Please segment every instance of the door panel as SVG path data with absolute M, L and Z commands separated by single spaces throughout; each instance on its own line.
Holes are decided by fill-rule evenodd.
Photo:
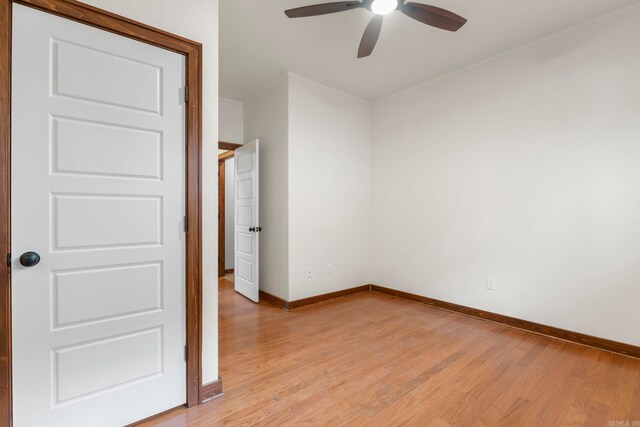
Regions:
M 111 247 L 155 245 L 162 245 L 161 231 L 162 206 L 160 196 L 146 197 L 125 196 L 119 197 L 96 195 L 64 195 L 52 194 L 52 223 L 53 251 L 76 249 L 98 249 Z
M 162 68 L 129 58 L 123 57 L 115 53 L 106 52 L 92 46 L 84 46 L 56 39 L 56 35 L 52 35 L 52 62 L 53 76 L 52 94 L 60 96 L 64 96 L 92 102 L 124 107 L 146 111 L 157 114 L 161 113 L 161 95 L 160 84 Z M 100 81 L 101 85 L 96 85 L 95 81 Z
M 120 266 L 52 272 L 52 298 L 56 303 L 53 312 L 53 329 L 74 325 L 154 311 L 162 310 L 163 306 L 162 297 L 162 265 L 159 261 L 155 263 Z M 122 294 L 127 294 L 126 300 L 119 299 Z M 76 302 L 82 300 L 82 305 Z
M 69 347 L 53 350 L 54 399 L 53 407 L 85 397 L 139 380 L 162 374 L 162 331 L 159 327 L 148 331 L 134 333 L 87 343 L 82 343 Z M 116 354 L 119 362 L 115 365 L 111 359 Z M 94 369 L 100 366 L 108 366 L 110 369 Z
M 111 126 L 83 121 L 57 118 L 52 119 L 53 130 L 52 171 L 57 174 L 66 174 L 111 177 L 132 177 L 153 179 L 158 180 L 162 179 L 162 154 L 161 133 L 153 131 L 147 131 L 119 126 Z
M 259 281 L 258 277 L 259 267 L 258 249 L 259 241 L 259 171 L 259 141 L 255 140 L 235 150 L 235 210 L 236 214 L 235 229 L 235 290 L 255 302 L 259 302 Z
M 14 5 L 13 22 L 12 105 L 12 270 L 14 426 L 121 426 L 186 403 L 185 321 L 185 238 L 183 221 L 185 210 L 185 149 L 184 128 L 185 108 L 179 96 L 185 80 L 183 56 L 19 5 Z M 18 257 L 29 250 L 39 253 L 42 261 L 34 267 L 22 267 Z

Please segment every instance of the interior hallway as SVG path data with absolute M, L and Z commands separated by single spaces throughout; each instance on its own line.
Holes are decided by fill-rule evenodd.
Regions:
M 286 313 L 265 303 L 255 304 L 235 293 L 231 282 L 220 278 L 220 369 L 225 395 L 206 404 L 190 409 L 179 409 L 145 424 L 165 426 L 260 425 L 322 425 L 519 426 L 585 425 L 605 426 L 614 421 L 632 422 L 640 419 L 640 361 L 444 311 L 370 291 Z

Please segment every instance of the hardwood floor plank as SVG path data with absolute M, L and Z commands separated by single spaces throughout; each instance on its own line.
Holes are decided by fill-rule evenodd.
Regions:
M 640 360 L 601 351 L 414 303 L 376 292 L 363 292 L 287 313 L 266 303 L 255 304 L 235 293 L 231 282 L 221 279 L 219 285 L 220 317 L 219 322 L 220 374 L 224 382 L 224 396 L 191 409 L 181 408 L 144 424 L 165 427 L 235 425 L 286 426 L 450 426 L 519 426 L 584 425 L 605 426 L 611 420 L 640 421 Z
M 611 354 L 606 354 L 596 350 L 589 349 L 587 352 L 588 357 L 583 358 L 583 362 L 577 367 L 571 375 L 583 380 L 581 385 L 570 406 L 561 424 L 567 426 L 581 426 L 587 424 L 589 410 L 593 408 L 597 403 L 593 399 L 597 384 L 599 384 L 604 376 L 611 358 Z
M 458 371 L 471 362 L 478 355 L 474 352 L 467 352 L 463 356 L 454 361 L 446 370 L 428 379 L 408 393 L 403 393 L 399 398 L 394 400 L 392 405 L 388 405 L 372 416 L 383 425 L 401 425 L 404 423 L 412 424 L 416 417 L 416 413 L 420 413 L 416 408 L 429 408 L 430 413 L 432 407 L 443 398 L 443 391 L 451 387 L 452 374 Z M 499 344 L 484 339 L 473 344 L 476 351 L 494 353 Z
M 522 396 L 532 402 L 533 407 L 522 419 L 523 425 L 558 425 L 566 413 L 580 384 L 578 380 L 571 376 L 571 372 L 584 356 L 586 348 L 565 342 L 561 342 L 551 361 L 541 367 L 545 368 L 540 374 L 537 379 L 533 381 L 530 387 L 521 390 Z
M 615 390 L 613 394 L 613 401 L 609 413 L 609 421 L 624 420 L 624 417 L 633 416 L 632 410 L 633 406 L 634 389 L 636 385 L 640 384 L 640 359 L 623 358 L 623 368 L 618 379 L 614 384 Z M 628 421 L 637 421 L 640 426 L 640 416 L 639 418 Z M 640 406 L 640 399 L 635 404 L 636 407 Z
M 636 377 L 634 390 L 633 395 L 631 400 L 630 411 L 630 415 L 628 419 L 637 423 L 640 424 L 640 372 Z M 624 420 L 622 419 L 627 419 L 622 412 L 619 419 Z

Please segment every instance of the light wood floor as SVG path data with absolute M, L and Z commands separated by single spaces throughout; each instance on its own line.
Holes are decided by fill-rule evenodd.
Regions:
M 233 292 L 231 283 L 222 279 L 220 285 L 220 366 L 225 395 L 204 405 L 190 409 L 179 409 L 147 424 L 166 426 L 258 425 L 433 426 L 640 426 L 640 361 L 588 348 L 432 308 L 373 292 L 365 292 L 288 313 L 263 303 L 256 305 Z

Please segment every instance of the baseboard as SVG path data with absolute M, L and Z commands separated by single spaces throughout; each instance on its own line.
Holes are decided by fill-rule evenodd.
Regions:
M 371 285 L 371 290 L 420 303 L 433 307 L 446 310 L 476 318 L 503 324 L 508 326 L 562 340 L 571 342 L 577 344 L 636 358 L 640 358 L 640 347 L 597 337 L 540 324 L 482 310 L 442 301 L 435 299 L 388 288 L 376 285 Z
M 260 299 L 275 306 L 284 310 L 288 311 L 323 302 L 346 296 L 365 291 L 369 291 L 371 289 L 371 285 L 363 285 L 356 287 L 347 289 L 302 299 L 293 301 L 287 301 L 278 297 L 274 296 L 263 291 L 260 291 Z
M 286 311 L 287 311 L 349 295 L 369 290 L 378 292 L 427 305 L 436 308 L 442 309 L 480 319 L 498 323 L 530 332 L 606 351 L 636 358 L 640 358 L 640 347 L 632 345 L 541 324 L 516 318 L 456 304 L 376 285 L 365 285 L 357 287 L 294 301 L 287 301 L 260 290 L 260 299 Z
M 230 274 L 234 273 L 234 268 L 230 269 L 225 269 L 224 272 L 225 276 L 226 274 Z
M 289 302 L 289 310 L 300 308 L 306 306 L 323 302 L 357 293 L 370 290 L 371 285 L 363 285 L 360 286 L 343 290 L 302 299 Z
M 204 403 L 221 396 L 223 393 L 222 379 L 219 376 L 218 380 L 201 386 L 199 396 L 200 403 Z
M 284 311 L 289 311 L 289 302 L 283 299 L 268 293 L 261 290 L 259 292 L 259 299 L 281 309 L 286 310 Z

